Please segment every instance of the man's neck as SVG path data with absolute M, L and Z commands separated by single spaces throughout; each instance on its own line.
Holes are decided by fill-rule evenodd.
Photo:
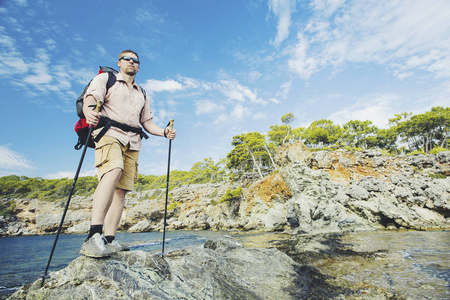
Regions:
M 125 74 L 125 73 L 121 71 L 122 72 L 120 72 L 124 80 L 125 81 L 126 81 L 128 85 L 132 86 L 134 81 L 135 75 L 131 75 Z

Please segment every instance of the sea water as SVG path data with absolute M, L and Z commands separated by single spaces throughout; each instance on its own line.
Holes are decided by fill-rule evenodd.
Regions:
M 397 267 L 395 262 L 390 266 L 379 266 L 375 265 L 351 274 L 349 280 L 369 280 L 378 286 L 390 286 L 412 296 L 412 299 L 450 299 L 450 231 L 410 231 L 388 232 L 376 231 L 378 232 L 355 233 L 346 235 L 345 240 L 349 243 L 354 244 L 357 251 L 371 251 L 388 250 L 393 256 L 398 255 L 402 263 Z M 0 299 L 4 299 L 22 286 L 42 278 L 55 238 L 54 234 L 47 236 L 33 236 L 0 238 Z M 64 268 L 74 259 L 79 256 L 79 250 L 87 235 L 60 235 L 48 273 Z M 233 235 L 229 232 L 205 231 L 170 231 L 166 233 L 165 253 L 189 246 L 202 246 L 207 238 L 224 234 Z M 117 239 L 120 243 L 131 245 L 131 250 L 141 250 L 149 252 L 162 252 L 162 232 L 150 232 L 148 233 L 117 233 Z M 258 239 L 254 234 L 234 235 L 235 240 L 242 242 L 244 238 L 247 242 Z M 266 233 L 268 240 L 272 239 L 276 233 Z

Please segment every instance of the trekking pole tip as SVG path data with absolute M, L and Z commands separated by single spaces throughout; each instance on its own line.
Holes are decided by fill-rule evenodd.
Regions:
M 46 279 L 51 277 L 49 275 L 45 273 L 42 277 L 41 286 L 41 288 L 44 286 L 45 282 Z

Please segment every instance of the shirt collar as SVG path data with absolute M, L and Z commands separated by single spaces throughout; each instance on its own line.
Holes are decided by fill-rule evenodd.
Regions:
M 121 73 L 119 71 L 116 75 L 116 79 L 119 81 L 125 81 Z M 138 87 L 138 86 L 135 81 L 134 79 L 133 83 L 133 87 L 137 89 Z

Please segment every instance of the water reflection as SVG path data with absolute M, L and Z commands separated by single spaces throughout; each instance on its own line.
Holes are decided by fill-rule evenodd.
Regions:
M 356 233 L 345 235 L 342 239 L 342 243 L 348 243 L 354 251 L 375 253 L 372 259 L 354 256 L 330 263 L 325 266 L 325 262 L 317 262 L 318 267 L 322 263 L 321 271 L 337 278 L 335 281 L 353 288 L 358 287 L 363 291 L 365 287 L 375 287 L 385 289 L 391 292 L 394 297 L 414 299 L 450 299 L 450 231 L 426 232 L 401 231 L 397 232 L 374 232 Z

